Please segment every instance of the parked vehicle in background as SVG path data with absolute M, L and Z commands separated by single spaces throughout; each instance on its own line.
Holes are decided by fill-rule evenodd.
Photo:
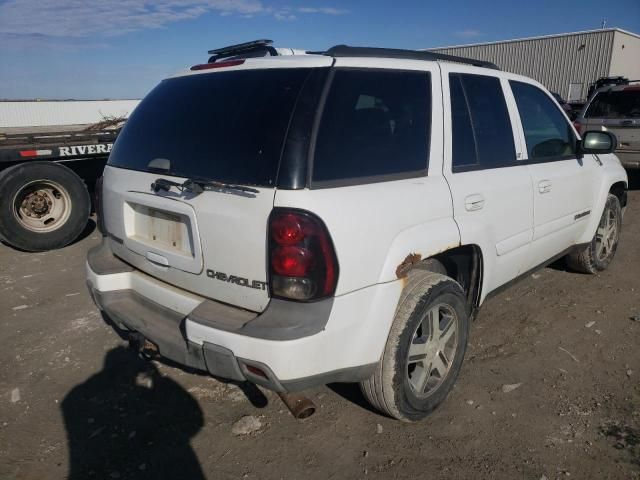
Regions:
M 640 80 L 632 81 L 625 79 L 623 81 L 619 80 L 613 85 L 607 85 L 595 90 L 576 119 L 575 124 L 579 131 L 596 130 L 608 131 L 616 135 L 618 145 L 615 152 L 624 167 L 630 169 L 640 169 Z
M 121 125 L 122 120 L 92 127 L 72 128 L 55 127 L 12 129 L 12 133 L 0 133 L 0 191 L 2 195 L 0 206 L 0 240 L 14 247 L 27 251 L 42 251 L 64 247 L 78 237 L 86 226 L 92 207 L 92 195 L 96 181 L 101 174 Z
M 359 382 L 367 400 L 382 413 L 404 421 L 419 421 L 444 401 L 456 381 L 467 347 L 471 321 L 487 297 L 539 267 L 565 255 L 572 269 L 592 274 L 606 269 L 617 251 L 628 177 L 614 155 L 615 137 L 607 132 L 585 132 L 581 139 L 547 90 L 531 79 L 498 70 L 494 64 L 429 52 L 340 46 L 314 54 L 250 58 L 226 49 L 224 55 L 160 83 L 137 107 L 118 138 L 104 173 L 99 214 L 105 235 L 102 244 L 88 252 L 87 281 L 95 303 L 118 330 L 145 352 L 234 381 L 249 381 L 280 393 L 294 415 L 304 398 L 288 395 L 329 382 Z
M 587 94 L 587 99 L 590 99 L 595 92 L 600 89 L 607 86 L 613 86 L 628 85 L 629 81 L 628 79 L 622 76 L 611 76 L 609 77 L 601 77 L 591 84 L 589 86 Z
M 569 116 L 570 120 L 574 112 L 573 107 L 562 98 L 561 95 L 556 92 L 550 92 L 553 97 L 567 114 Z

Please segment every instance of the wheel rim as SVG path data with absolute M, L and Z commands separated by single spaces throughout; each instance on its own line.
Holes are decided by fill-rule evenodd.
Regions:
M 611 208 L 606 208 L 596 233 L 596 256 L 599 262 L 605 260 L 613 254 L 616 246 L 618 234 L 618 224 L 615 210 Z
M 60 228 L 69 218 L 71 211 L 71 201 L 68 191 L 58 183 L 50 180 L 37 180 L 27 184 L 18 191 L 13 200 L 13 213 L 15 218 L 21 226 L 30 231 L 38 233 L 46 233 Z
M 414 393 L 421 397 L 429 396 L 442 384 L 451 369 L 457 348 L 458 316 L 453 308 L 445 304 L 438 304 L 426 312 L 413 333 L 407 359 L 407 380 Z

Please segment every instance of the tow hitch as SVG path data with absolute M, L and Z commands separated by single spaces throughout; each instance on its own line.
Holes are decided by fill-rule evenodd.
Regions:
M 159 355 L 159 350 L 156 344 L 150 341 L 139 332 L 131 332 L 128 339 L 130 347 L 135 351 L 148 360 L 155 358 Z

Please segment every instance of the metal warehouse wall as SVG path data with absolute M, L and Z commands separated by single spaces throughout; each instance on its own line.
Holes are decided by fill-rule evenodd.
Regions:
M 429 49 L 431 51 L 490 61 L 496 64 L 503 70 L 533 78 L 546 86 L 549 90 L 557 92 L 566 99 L 581 100 L 585 99 L 589 84 L 601 77 L 608 75 L 613 45 L 615 29 L 578 33 L 475 45 Z M 572 93 L 573 99 L 569 97 L 570 84 L 574 84 Z
M 31 127 L 84 124 L 95 123 L 102 120 L 106 117 L 128 116 L 138 104 L 139 100 L 107 100 L 103 101 L 0 101 L 0 128 L 15 127 Z
M 621 31 L 616 31 L 615 34 L 611 64 L 609 75 L 614 76 L 622 75 L 632 80 L 640 80 L 640 36 Z

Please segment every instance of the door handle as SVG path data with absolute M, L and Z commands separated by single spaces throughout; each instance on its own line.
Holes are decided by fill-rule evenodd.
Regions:
M 465 197 L 465 207 L 467 211 L 476 211 L 482 209 L 484 205 L 485 201 L 484 197 L 479 194 L 473 194 Z
M 548 180 L 543 180 L 538 183 L 538 185 L 539 193 L 544 194 L 544 193 L 548 193 L 551 191 L 552 187 L 552 182 Z

